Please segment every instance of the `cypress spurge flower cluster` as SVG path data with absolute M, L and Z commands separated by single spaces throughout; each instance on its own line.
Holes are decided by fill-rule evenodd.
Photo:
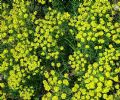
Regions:
M 67 9 L 61 7 L 62 10 L 56 8 L 57 0 L 37 0 L 33 1 L 23 0 L 13 0 L 11 3 L 5 2 L 2 3 L 1 31 L 0 36 L 0 100 L 15 99 L 32 100 L 36 100 L 40 99 L 45 100 L 98 100 L 102 99 L 109 100 L 115 100 L 120 97 L 120 44 L 120 20 L 115 16 L 119 16 L 120 10 L 120 1 L 116 4 L 112 4 L 107 0 L 92 0 L 90 1 L 84 0 L 84 2 L 79 1 L 77 12 L 75 9 L 75 13 L 67 12 Z M 75 7 L 69 8 L 71 9 Z

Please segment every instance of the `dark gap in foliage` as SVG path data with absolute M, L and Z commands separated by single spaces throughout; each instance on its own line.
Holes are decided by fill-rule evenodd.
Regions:
M 1 4 L 4 3 L 9 5 L 8 9 L 9 7 L 9 10 L 13 8 L 13 4 L 12 6 L 13 0 L 2 0 L 1 3 Z
M 113 17 L 113 23 L 118 22 L 120 22 L 120 11 L 116 11 L 116 13 Z
M 43 77 L 40 73 L 35 75 L 30 74 L 28 76 L 30 75 L 32 77 L 29 79 L 26 78 L 27 82 L 26 80 L 26 83 L 23 84 L 27 84 L 28 87 L 33 86 L 33 87 L 35 91 L 35 95 L 31 97 L 33 98 L 31 99 L 34 99 L 34 97 L 40 98 L 44 93 L 43 87 L 44 88 L 43 84 L 41 84 L 43 80 Z
M 73 46 L 77 47 L 76 46 L 76 44 L 77 44 L 75 40 L 72 39 L 70 38 L 72 38 L 69 34 L 70 33 L 66 33 L 69 35 L 67 35 L 60 37 L 60 38 L 57 43 L 58 43 L 59 46 L 63 46 L 64 48 L 64 58 L 65 56 L 64 60 L 65 58 L 67 62 L 68 61 L 68 57 L 71 53 L 72 55 L 74 51 L 73 49 L 71 46 L 72 43 L 72 45 Z M 71 43 L 71 45 L 69 42 L 68 44 L 68 41 L 72 42 Z M 61 43 L 61 41 L 62 41 L 62 42 Z M 75 41 L 75 44 L 74 42 Z
M 33 5 L 30 5 L 34 7 L 30 7 L 31 9 L 30 8 L 31 11 L 32 12 L 37 11 L 38 12 L 36 16 L 36 18 L 44 18 L 45 14 L 45 10 L 44 12 L 45 8 L 45 6 L 37 2 L 39 1 L 35 0 L 34 0 Z
M 76 82 L 78 77 L 74 75 L 71 75 L 70 78 L 71 79 L 70 83 L 70 87 L 74 87 L 75 82 Z
M 119 0 L 107 0 L 112 4 L 116 4 Z
M 28 35 L 28 40 L 31 42 L 35 41 L 33 40 L 34 36 L 34 34 L 33 33 L 29 34 Z
M 43 56 L 41 55 L 42 47 L 41 49 L 40 47 L 36 49 L 36 57 L 37 55 L 38 59 L 42 59 L 41 63 L 40 64 L 41 66 L 45 66 L 43 65 L 47 66 L 47 70 L 53 69 L 51 66 L 51 61 L 52 63 L 53 59 L 46 59 L 46 56 L 48 55 Z M 34 50 L 33 49 L 33 51 L 34 51 Z

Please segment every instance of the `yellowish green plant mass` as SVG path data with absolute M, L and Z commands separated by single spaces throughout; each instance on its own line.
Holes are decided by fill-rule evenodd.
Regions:
M 1 8 L 0 41 L 0 100 L 120 100 L 120 4 L 119 0 L 113 1 L 115 0 L 2 0 L 0 10 Z

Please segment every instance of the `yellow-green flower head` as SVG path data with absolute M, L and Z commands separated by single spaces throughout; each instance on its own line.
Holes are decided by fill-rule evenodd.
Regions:
M 66 94 L 64 93 L 62 93 L 61 96 L 62 99 L 66 99 Z
M 52 100 L 58 100 L 58 96 L 54 96 L 53 95 Z
M 64 85 L 68 86 L 69 85 L 69 81 L 66 79 L 64 79 L 63 82 Z
M 67 12 L 65 12 L 63 16 L 65 19 L 69 19 L 70 18 L 70 14 Z

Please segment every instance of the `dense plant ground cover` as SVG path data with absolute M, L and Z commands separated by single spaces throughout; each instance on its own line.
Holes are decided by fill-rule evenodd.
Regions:
M 116 0 L 1 0 L 1 16 L 0 45 L 0 100 L 120 100 L 120 1 Z

